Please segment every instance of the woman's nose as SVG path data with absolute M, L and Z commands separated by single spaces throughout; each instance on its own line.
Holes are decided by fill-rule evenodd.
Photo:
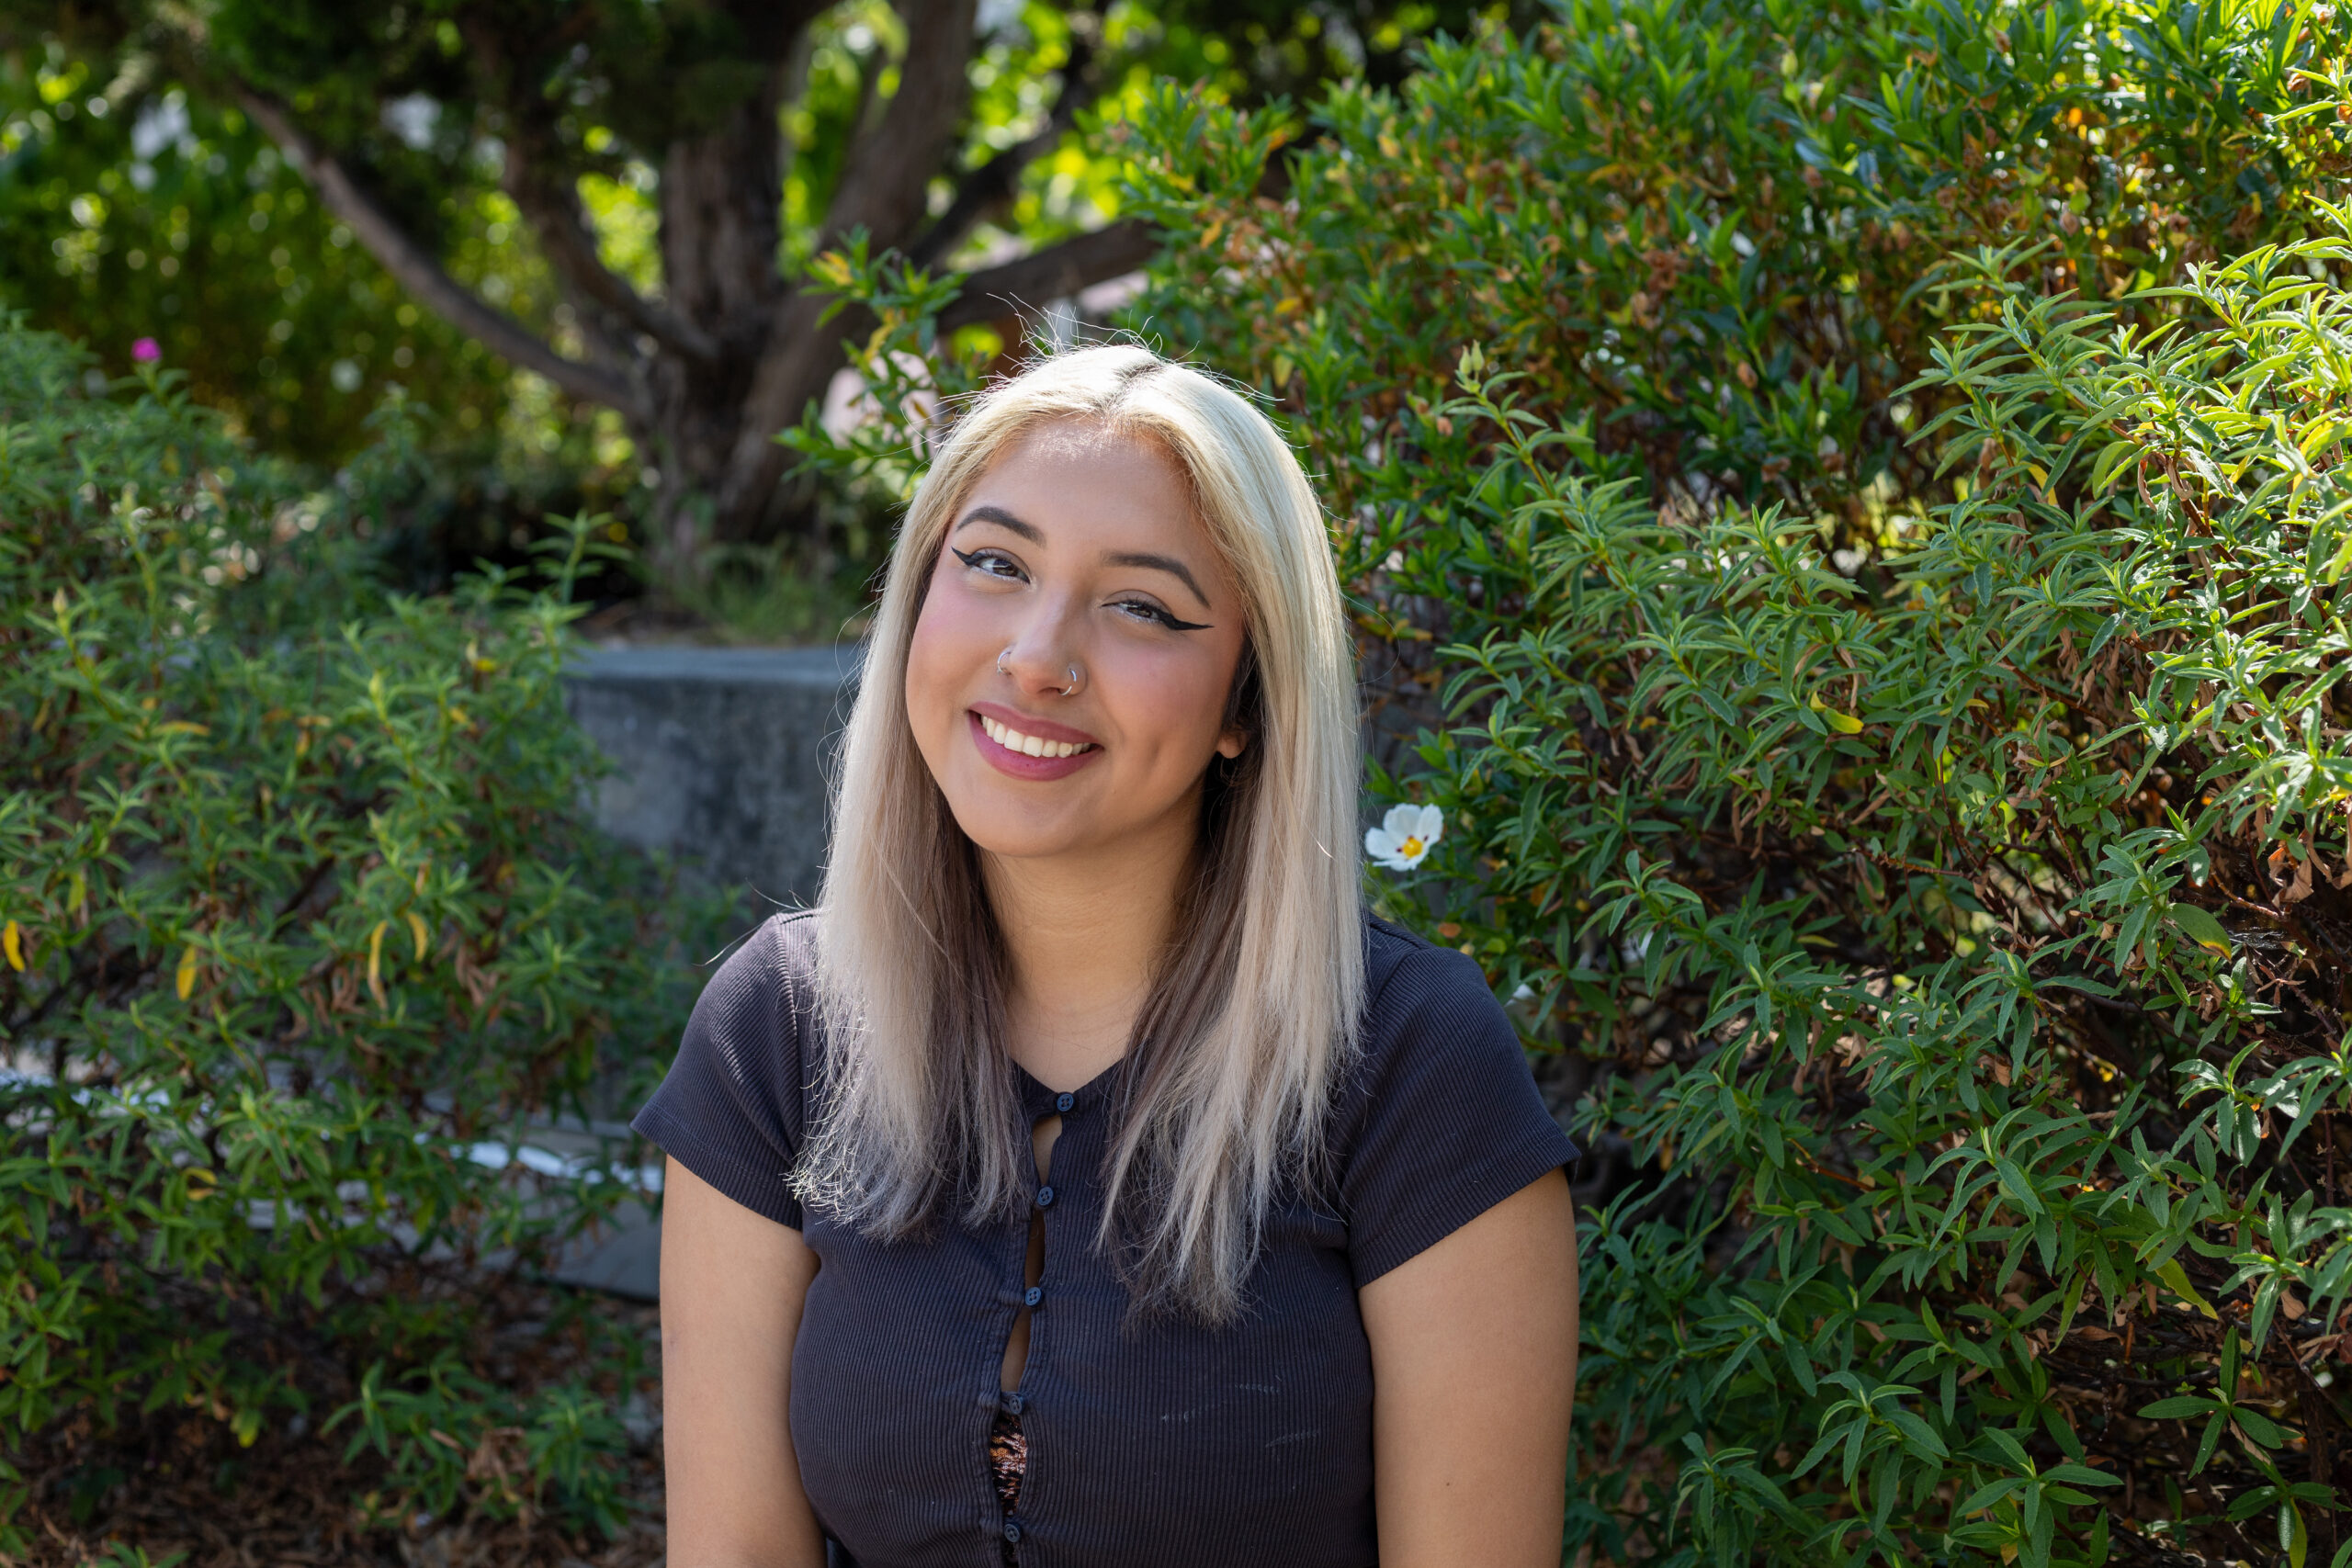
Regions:
M 1042 616 L 1022 629 L 997 657 L 997 672 L 1011 681 L 1022 694 L 1038 696 L 1066 696 L 1077 694 L 1084 677 L 1073 639 L 1067 636 L 1059 617 Z

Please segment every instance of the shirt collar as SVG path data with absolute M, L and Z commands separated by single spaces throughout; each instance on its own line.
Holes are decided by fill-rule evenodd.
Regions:
M 1015 1062 L 1013 1066 L 1023 1111 L 1032 1118 L 1066 1110 L 1073 1113 L 1100 1110 L 1115 1091 L 1129 1057 L 1124 1057 L 1084 1084 L 1069 1091 L 1070 1104 L 1066 1108 L 1060 1104 L 1060 1092 L 1041 1082 Z

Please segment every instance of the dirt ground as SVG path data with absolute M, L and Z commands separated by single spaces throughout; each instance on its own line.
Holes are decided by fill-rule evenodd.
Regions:
M 0 1550 L 0 1568 L 654 1568 L 666 1560 L 659 1427 L 633 1434 L 628 1465 L 628 1526 L 610 1540 L 581 1539 L 564 1534 L 545 1521 L 413 1515 L 397 1525 L 368 1526 L 356 1499 L 370 1489 L 368 1472 L 339 1463 L 344 1443 L 269 1432 L 249 1449 L 240 1449 L 217 1420 L 167 1416 L 146 1424 L 132 1440 L 107 1447 L 63 1445 L 23 1455 L 32 1497 L 14 1523 L 30 1537 L 29 1550 L 17 1555 Z M 57 1481 L 69 1466 L 74 1474 L 101 1476 L 103 1491 L 71 1500 Z M 613 1315 L 642 1318 L 644 1333 L 655 1334 L 652 1307 L 614 1301 Z
M 27 1568 L 123 1568 L 176 1561 L 179 1568 L 459 1568 L 513 1564 L 520 1568 L 653 1568 L 665 1559 L 658 1462 L 647 1463 L 631 1500 L 638 1517 L 612 1540 L 584 1540 L 511 1520 L 413 1521 L 406 1529 L 360 1531 L 350 1495 L 349 1473 L 327 1462 L 271 1467 L 224 1496 L 206 1479 L 192 1476 L 143 1483 L 78 1526 L 56 1510 L 35 1506 L 19 1520 L 35 1538 L 29 1554 L 0 1560 Z

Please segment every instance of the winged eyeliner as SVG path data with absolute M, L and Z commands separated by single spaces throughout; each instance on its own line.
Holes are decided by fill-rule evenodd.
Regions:
M 1212 623 L 1194 623 L 1182 620 L 1161 606 L 1153 606 L 1160 624 L 1170 629 L 1187 632 L 1211 629 Z M 968 568 L 978 569 L 980 551 L 967 553 L 950 545 L 949 551 Z

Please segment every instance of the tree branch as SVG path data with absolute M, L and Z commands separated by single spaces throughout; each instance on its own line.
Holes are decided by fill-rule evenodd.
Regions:
M 510 363 L 542 376 L 574 397 L 617 409 L 634 420 L 646 415 L 640 393 L 623 378 L 560 355 L 510 316 L 494 309 L 453 278 L 352 177 L 334 156 L 319 148 L 297 127 L 283 104 L 240 82 L 234 87 L 241 105 L 317 192 L 324 205 L 356 234 L 376 258 L 412 296 Z
M 1035 253 L 968 276 L 960 297 L 941 312 L 937 324 L 943 330 L 1036 311 L 1048 300 L 1069 297 L 1090 286 L 1144 267 L 1152 259 L 1161 239 L 1159 230 L 1132 218 L 1081 235 Z
M 872 130 L 856 137 L 848 152 L 823 227 L 820 251 L 855 229 L 865 229 L 876 251 L 900 248 L 925 214 L 930 181 L 943 165 L 968 98 L 970 60 L 975 30 L 975 0 L 897 0 L 910 39 L 896 92 Z
M 897 90 L 874 125 L 854 137 L 819 235 L 820 250 L 854 230 L 864 230 L 876 250 L 898 249 L 925 215 L 930 181 L 942 165 L 968 99 L 970 56 L 975 33 L 976 0 L 895 0 L 910 39 Z M 811 397 L 819 397 L 842 359 L 838 333 L 817 328 L 825 302 L 805 292 L 788 296 L 775 312 L 743 401 L 715 499 L 721 528 L 744 529 L 768 505 L 787 457 L 771 438 L 776 431 L 797 421 Z
M 872 331 L 872 318 L 862 306 L 853 306 L 820 327 L 817 319 L 831 302 L 823 294 L 802 292 L 792 297 L 782 310 L 744 409 L 717 499 L 720 516 L 755 514 L 774 491 L 789 459 L 774 433 L 798 420 L 811 399 L 820 397 L 843 361 L 842 343 Z M 1149 262 L 1159 243 L 1158 231 L 1131 219 L 970 276 L 960 298 L 941 313 L 939 326 L 947 330 L 1036 310 L 1045 301 L 1068 296 L 1093 283 L 1136 270 Z
M 644 296 L 603 263 L 594 234 L 582 214 L 576 188 L 563 182 L 554 153 L 556 143 L 544 96 L 515 91 L 504 40 L 478 16 L 460 22 L 462 34 L 487 74 L 503 85 L 511 135 L 506 138 L 501 184 L 538 238 L 542 253 L 579 302 L 601 308 L 628 326 L 691 358 L 708 364 L 718 357 L 719 346 L 709 334 Z M 612 344 L 609 351 L 625 354 L 624 344 Z
M 707 364 L 719 358 L 720 345 L 707 333 L 639 293 L 628 282 L 605 265 L 574 197 L 524 169 L 501 181 L 532 227 L 548 261 L 583 299 L 605 308 L 630 326 L 686 356 Z M 511 141 L 507 152 L 510 172 L 520 163 Z
M 1092 70 L 1092 46 L 1083 36 L 1073 36 L 1057 99 L 1046 124 L 1036 134 L 999 152 L 963 176 L 947 208 L 927 231 L 906 248 L 909 260 L 928 270 L 942 261 L 979 220 L 1013 197 L 1020 175 L 1035 159 L 1053 150 L 1101 92 L 1101 82 Z

